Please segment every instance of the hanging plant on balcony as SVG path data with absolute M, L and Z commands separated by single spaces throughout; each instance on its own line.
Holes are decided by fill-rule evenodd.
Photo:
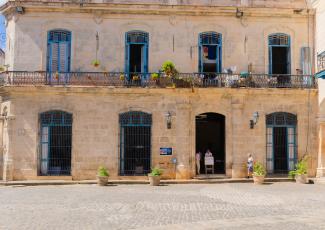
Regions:
M 98 59 L 99 41 L 99 35 L 97 31 L 96 33 L 96 48 L 95 59 L 92 61 L 92 65 L 96 68 L 100 66 L 100 61 Z
M 99 65 L 100 67 L 100 61 L 98 60 L 94 60 L 93 62 L 92 60 L 92 65 L 97 68 Z

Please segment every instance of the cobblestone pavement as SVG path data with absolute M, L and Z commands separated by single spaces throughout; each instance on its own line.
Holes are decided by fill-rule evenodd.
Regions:
M 277 183 L 259 186 L 244 183 L 240 184 L 175 185 L 152 187 L 145 185 L 123 185 L 100 187 L 92 185 L 48 186 L 24 187 L 0 187 L 0 229 L 149 229 L 211 229 L 240 230 L 244 229 L 255 230 L 266 229 L 325 230 L 325 185 L 301 185 L 293 183 Z

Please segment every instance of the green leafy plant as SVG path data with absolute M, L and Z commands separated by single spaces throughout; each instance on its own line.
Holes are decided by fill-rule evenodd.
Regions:
M 265 176 L 266 174 L 266 170 L 263 164 L 259 162 L 255 162 L 257 163 L 254 163 L 253 168 L 253 175 L 256 176 Z
M 93 60 L 92 63 L 92 64 L 94 67 L 98 67 L 100 65 L 100 61 L 96 59 L 97 60 Z
M 152 169 L 150 174 L 148 175 L 153 176 L 161 176 L 163 172 L 163 170 L 157 167 L 156 167 Z
M 101 177 L 106 177 L 107 176 L 108 178 L 109 174 L 106 168 L 102 166 L 100 166 L 97 171 L 97 175 Z
M 291 178 L 295 178 L 296 175 L 305 175 L 307 174 L 308 164 L 308 156 L 304 156 L 301 160 L 300 159 L 296 165 L 295 164 L 295 169 L 290 171 L 289 172 L 289 177 Z
M 122 73 L 119 77 L 121 81 L 124 81 L 125 79 L 125 75 L 123 74 Z
M 152 73 L 151 75 L 151 79 L 154 80 L 158 80 L 159 78 L 159 74 L 157 73 Z
M 164 72 L 167 77 L 175 77 L 178 72 L 176 69 L 175 65 L 171 60 L 170 62 L 169 60 L 164 62 L 161 68 L 161 71 Z

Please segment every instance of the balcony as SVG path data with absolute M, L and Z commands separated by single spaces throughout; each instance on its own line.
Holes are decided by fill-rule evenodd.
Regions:
M 178 73 L 176 77 L 167 77 L 163 74 L 139 73 L 98 72 L 76 72 L 60 73 L 38 72 L 14 71 L 0 72 L 0 84 L 3 86 L 75 86 L 98 87 L 114 87 L 121 88 L 125 87 L 154 88 L 236 88 L 291 88 L 300 89 L 317 87 L 317 82 L 314 75 L 279 75 L 257 74 L 234 74 L 212 73 Z

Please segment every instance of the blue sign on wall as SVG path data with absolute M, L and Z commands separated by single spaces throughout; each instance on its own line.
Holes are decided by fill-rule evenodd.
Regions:
M 172 155 L 172 148 L 160 148 L 160 155 L 169 156 L 167 155 Z

